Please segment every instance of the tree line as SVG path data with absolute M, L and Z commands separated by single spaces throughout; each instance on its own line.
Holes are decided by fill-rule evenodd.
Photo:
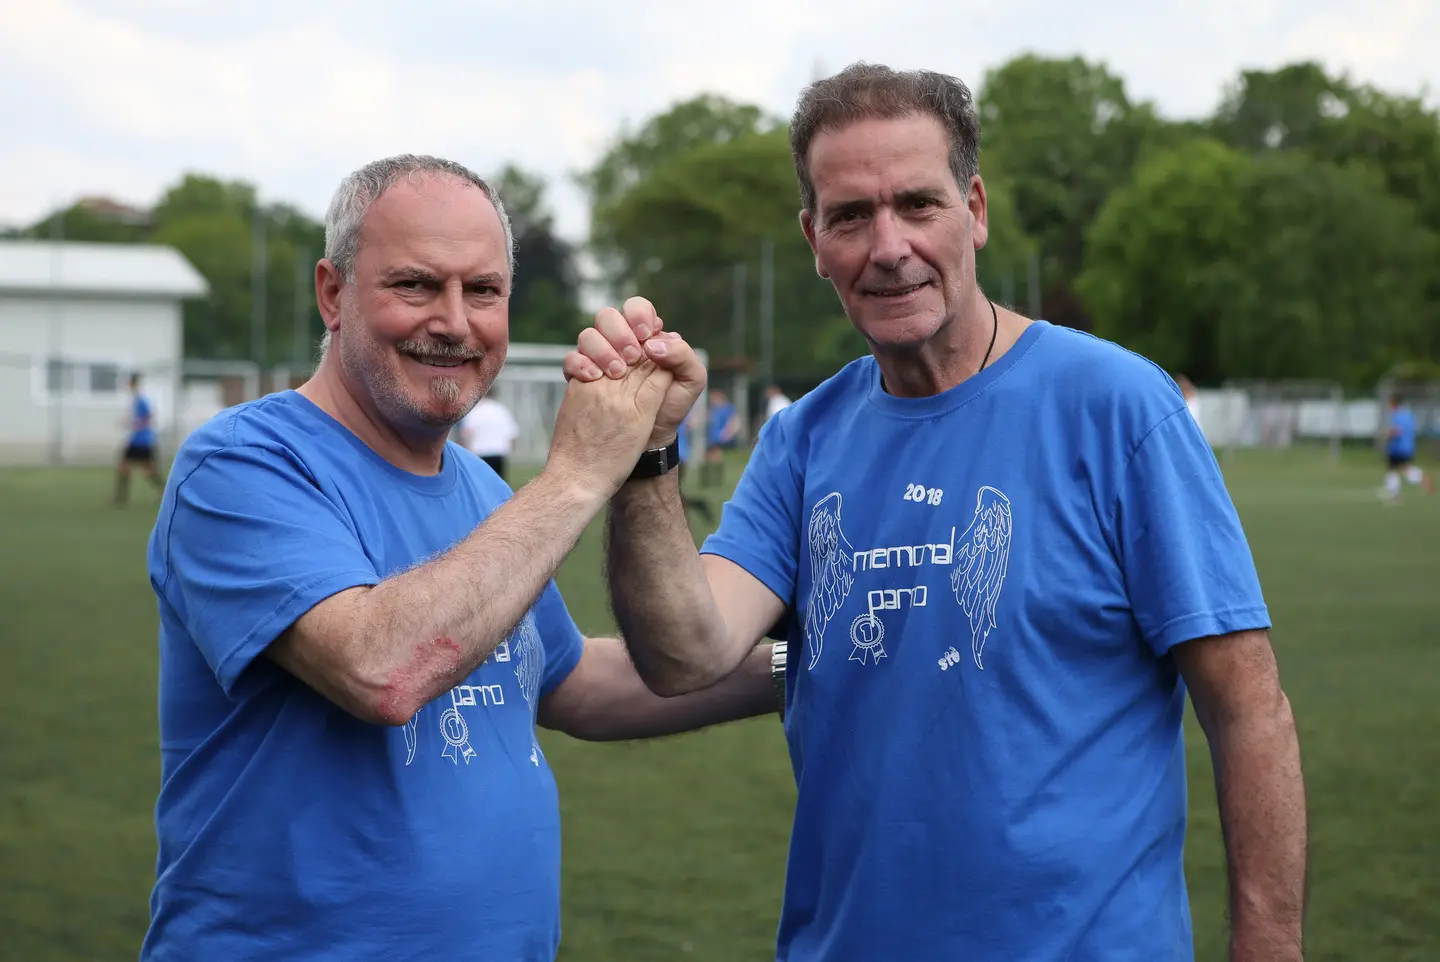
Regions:
M 1308 62 L 1238 74 L 1209 118 L 1175 121 L 1127 93 L 1123 79 L 1096 61 L 1024 55 L 988 72 L 975 89 L 982 125 L 981 171 L 990 195 L 991 239 L 978 258 L 979 279 L 989 295 L 1024 310 L 1037 299 L 1041 317 L 1119 341 L 1203 385 L 1235 378 L 1326 378 L 1363 390 L 1398 363 L 1440 369 L 1440 115 L 1420 97 L 1383 91 Z M 828 283 L 818 278 L 797 221 L 798 196 L 784 118 L 720 96 L 702 94 L 620 132 L 592 167 L 578 176 L 591 206 L 589 250 L 616 298 L 643 291 L 665 317 L 726 366 L 754 361 L 760 351 L 761 271 L 772 270 L 773 371 L 802 379 L 822 377 L 864 351 Z M 186 312 L 186 353 L 215 359 L 252 357 L 254 297 L 265 298 L 265 361 L 302 361 L 319 329 L 307 291 L 309 268 L 324 246 L 322 225 L 288 204 L 258 205 L 254 186 L 191 173 L 167 191 L 142 223 L 76 204 L 16 233 L 101 241 L 147 241 L 175 246 L 209 279 L 213 294 Z M 583 323 L 576 247 L 556 235 L 543 177 L 508 165 L 493 179 L 515 222 L 518 251 L 511 320 L 514 341 L 569 343 Z M 263 226 L 264 291 L 253 285 L 256 225 Z

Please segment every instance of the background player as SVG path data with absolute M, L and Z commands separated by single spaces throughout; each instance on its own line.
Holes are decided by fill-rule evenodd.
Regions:
M 1416 448 L 1417 426 L 1414 414 L 1399 395 L 1392 395 L 1388 401 L 1386 454 L 1387 466 L 1382 497 L 1387 505 L 1399 505 L 1402 500 L 1402 479 L 1409 484 L 1423 486 L 1427 493 L 1434 494 L 1435 482 L 1414 461 Z
M 132 464 L 138 464 L 157 491 L 164 489 L 164 479 L 159 470 L 156 453 L 156 435 L 153 425 L 153 409 L 148 399 L 140 389 L 141 375 L 137 372 L 131 374 L 129 384 L 132 397 L 129 431 L 126 444 L 117 467 L 115 502 L 116 506 L 125 505 L 128 496 L 129 478 Z

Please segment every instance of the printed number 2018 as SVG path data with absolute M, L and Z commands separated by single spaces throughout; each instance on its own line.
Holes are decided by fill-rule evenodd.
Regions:
M 938 488 L 928 489 L 924 485 L 908 484 L 903 500 L 928 504 L 933 506 L 941 504 L 943 496 L 943 490 Z

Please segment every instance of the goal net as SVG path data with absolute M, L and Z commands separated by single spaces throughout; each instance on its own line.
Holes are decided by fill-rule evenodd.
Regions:
M 571 349 L 568 345 L 532 344 L 510 344 L 506 360 L 492 388 L 493 396 L 510 410 L 520 429 L 509 459 L 514 465 L 542 466 L 547 458 L 559 410 L 567 386 L 561 362 Z M 696 428 L 691 430 L 689 460 L 694 461 L 704 455 L 704 430 Z M 702 426 L 706 396 L 698 400 L 695 423 Z M 704 352 L 697 351 L 703 364 L 707 360 Z
M 249 361 L 186 358 L 180 365 L 175 389 L 176 403 L 168 406 L 169 417 L 162 416 L 156 420 L 168 430 L 169 451 L 173 453 L 185 437 L 225 409 L 263 396 L 269 386 L 264 383 L 260 365 Z M 163 413 L 165 406 L 157 404 Z

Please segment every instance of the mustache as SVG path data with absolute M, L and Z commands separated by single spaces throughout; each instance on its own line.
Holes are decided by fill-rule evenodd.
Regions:
M 455 359 L 467 361 L 484 359 L 485 352 L 459 344 L 438 341 L 418 340 L 407 340 L 397 343 L 396 348 L 399 352 L 421 358 Z
M 888 272 L 876 270 L 871 272 L 863 278 L 860 288 L 863 292 L 872 293 L 892 291 L 930 283 L 935 279 L 929 271 L 921 270 L 905 270 Z

